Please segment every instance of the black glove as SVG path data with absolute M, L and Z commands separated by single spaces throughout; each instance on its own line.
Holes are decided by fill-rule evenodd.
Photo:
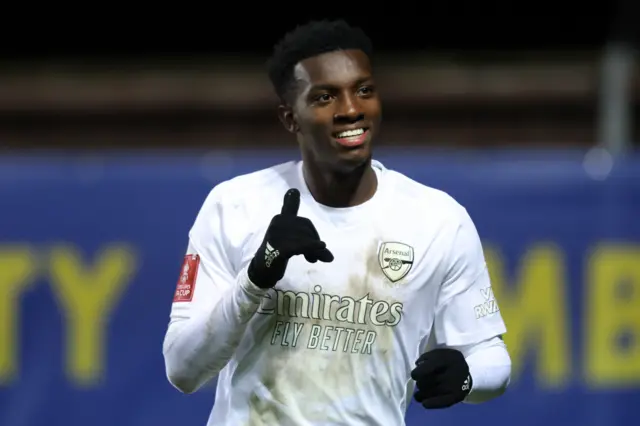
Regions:
M 441 408 L 446 408 L 463 401 L 470 392 L 472 387 L 472 379 L 469 371 L 469 367 L 462 353 L 456 350 L 448 348 L 439 348 L 422 354 L 416 362 L 416 367 L 411 373 L 412 379 L 416 381 L 417 391 L 413 397 L 426 408 L 430 409 Z
M 289 259 L 296 255 L 303 255 L 308 262 L 314 263 L 318 261 L 327 262 L 333 261 L 334 257 L 320 238 L 317 231 L 311 221 L 307 218 L 297 216 L 300 203 L 300 192 L 296 189 L 289 189 L 285 195 L 282 209 L 280 214 L 274 216 L 266 232 L 263 242 L 249 265 L 248 272 L 249 279 L 257 286 L 263 288 L 270 288 L 283 278 Z

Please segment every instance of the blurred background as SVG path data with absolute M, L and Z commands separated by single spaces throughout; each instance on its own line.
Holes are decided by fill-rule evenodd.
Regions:
M 287 15 L 285 5 L 267 12 L 217 13 L 193 8 L 188 19 L 161 20 L 145 9 L 146 18 L 126 23 L 111 20 L 105 7 L 82 19 L 50 20 L 4 39 L 0 60 L 0 426 L 134 426 L 205 425 L 214 397 L 213 384 L 190 396 L 181 395 L 166 381 L 161 346 L 189 229 L 207 193 L 216 184 L 233 176 L 298 158 L 295 142 L 279 125 L 264 63 L 280 35 L 310 18 L 343 17 L 367 30 L 377 48 L 376 75 L 383 97 L 385 118 L 376 156 L 383 163 L 427 185 L 447 191 L 467 207 L 483 238 L 495 289 L 509 332 L 505 337 L 514 362 L 513 382 L 506 396 L 486 404 L 429 412 L 414 404 L 407 414 L 407 424 L 549 425 L 614 426 L 636 424 L 640 395 L 640 76 L 638 64 L 638 5 L 631 0 L 574 7 L 564 15 L 551 5 L 502 5 L 494 10 L 487 3 L 475 10 L 394 4 L 398 16 L 374 5 L 374 13 Z

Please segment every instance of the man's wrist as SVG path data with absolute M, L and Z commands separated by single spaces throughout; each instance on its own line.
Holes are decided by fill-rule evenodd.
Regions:
M 269 288 L 264 288 L 256 284 L 250 273 L 251 265 L 243 269 L 239 275 L 239 283 L 243 291 L 252 299 L 256 299 L 257 303 L 266 294 Z

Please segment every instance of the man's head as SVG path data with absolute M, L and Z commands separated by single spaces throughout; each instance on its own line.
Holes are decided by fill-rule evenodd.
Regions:
M 288 131 L 296 135 L 305 158 L 337 171 L 347 172 L 367 162 L 371 156 L 371 140 L 377 132 L 381 118 L 381 106 L 373 79 L 371 63 L 372 43 L 362 30 L 349 26 L 345 21 L 320 21 L 306 24 L 289 33 L 275 46 L 273 55 L 269 63 L 269 77 L 281 101 L 278 112 L 280 119 Z

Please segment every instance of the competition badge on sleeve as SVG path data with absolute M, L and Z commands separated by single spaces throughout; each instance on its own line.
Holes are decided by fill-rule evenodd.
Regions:
M 196 279 L 200 261 L 199 255 L 195 254 L 187 254 L 184 258 L 174 297 L 173 302 L 191 302 L 195 288 Z

